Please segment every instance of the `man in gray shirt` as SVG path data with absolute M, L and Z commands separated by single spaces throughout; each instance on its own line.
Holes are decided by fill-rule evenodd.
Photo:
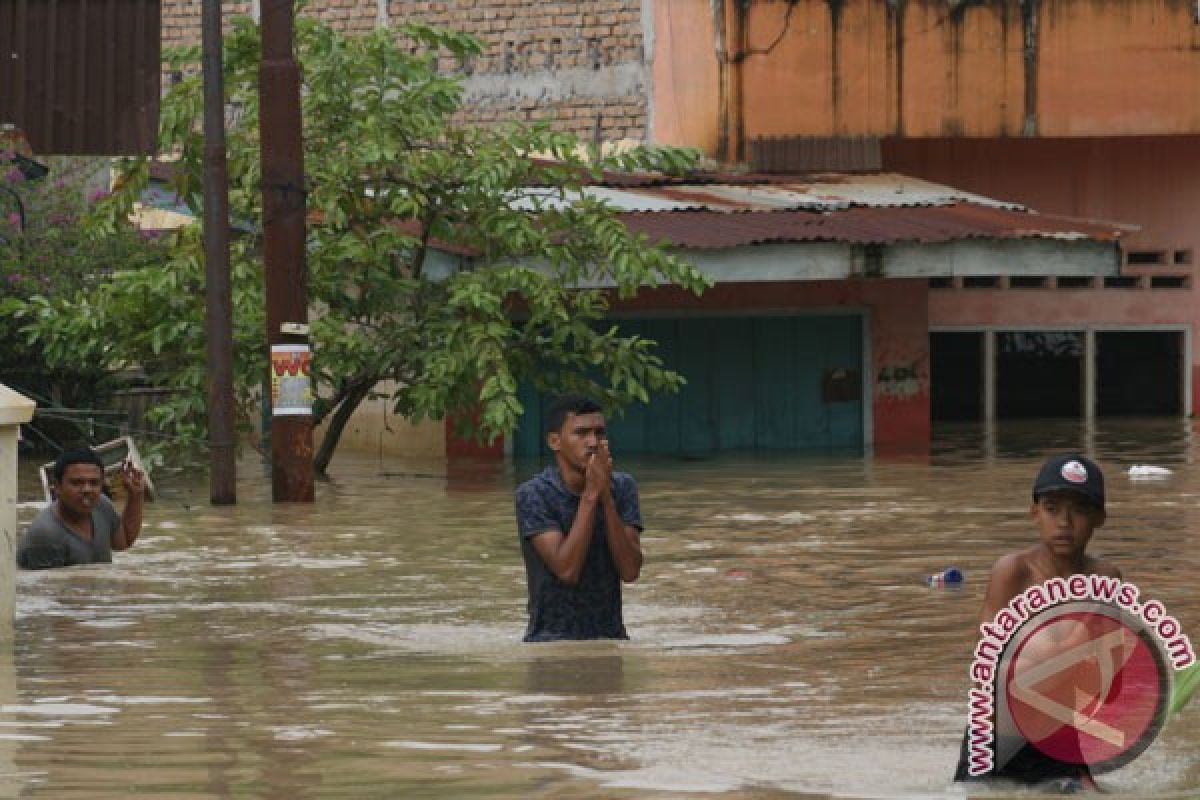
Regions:
M 84 449 L 65 452 L 58 457 L 52 471 L 56 499 L 38 514 L 18 544 L 17 565 L 25 569 L 39 569 L 95 563 L 111 563 L 113 550 L 124 550 L 133 545 L 141 530 L 145 482 L 143 473 L 131 463 L 126 463 L 120 475 L 127 499 L 120 515 L 104 493 L 104 463 L 93 450 Z

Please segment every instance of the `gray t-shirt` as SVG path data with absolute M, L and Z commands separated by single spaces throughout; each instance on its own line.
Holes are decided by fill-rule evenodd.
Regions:
M 103 495 L 92 512 L 93 534 L 91 542 L 85 540 L 64 524 L 55 511 L 54 504 L 49 505 L 38 514 L 18 543 L 17 564 L 22 569 L 40 569 L 96 563 L 112 563 L 112 536 L 120 524 L 120 519 L 112 503 Z

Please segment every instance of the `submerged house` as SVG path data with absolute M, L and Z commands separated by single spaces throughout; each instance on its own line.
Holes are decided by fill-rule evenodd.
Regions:
M 696 455 L 733 450 L 860 451 L 866 445 L 902 447 L 930 440 L 928 358 L 930 280 L 967 280 L 999 274 L 1047 274 L 1061 280 L 1093 280 L 1118 273 L 1123 226 L 1034 213 L 1025 207 L 892 173 L 816 173 L 812 174 L 716 176 L 703 180 L 611 175 L 587 190 L 620 210 L 624 225 L 672 248 L 714 279 L 716 285 L 699 297 L 672 287 L 643 290 L 634 300 L 614 301 L 612 318 L 624 331 L 656 340 L 661 357 L 689 381 L 680 394 L 660 396 L 609 423 L 622 451 Z M 527 412 L 521 427 L 502 450 L 516 456 L 536 456 L 542 448 L 541 411 L 547 399 L 526 390 L 521 398 Z M 446 253 L 440 261 L 444 268 L 466 267 L 471 255 Z
M 1193 339 L 1200 313 L 1194 270 L 1200 242 L 1200 7 L 1192 0 L 973 0 L 794 0 L 789 2 L 654 0 L 653 136 L 656 141 L 699 146 L 725 160 L 749 162 L 752 168 L 796 169 L 811 159 L 871 161 L 881 169 L 921 177 L 1054 214 L 1130 223 L 1117 272 L 1065 275 L 1048 258 L 952 275 L 927 276 L 928 346 L 917 368 L 928 385 L 933 420 L 1138 414 L 1190 416 L 1200 375 Z
M 625 211 L 625 223 L 673 245 L 719 280 L 700 300 L 661 288 L 615 309 L 621 322 L 661 341 L 666 359 L 689 378 L 688 389 L 620 420 L 618 435 L 649 452 L 692 452 L 737 448 L 832 448 L 926 442 L 934 420 L 1123 414 L 1190 414 L 1200 366 L 1191 341 L 1200 311 L 1193 271 L 1200 240 L 1200 12 L 1192 0 L 572 0 L 550 6 L 483 0 L 397 5 L 369 0 L 313 1 L 306 10 L 351 30 L 410 20 L 445 25 L 479 34 L 487 48 L 466 74 L 470 122 L 536 118 L 593 138 L 696 146 L 741 174 L 693 184 L 635 178 L 595 187 Z M 476 452 L 439 427 L 407 428 L 380 404 L 367 404 L 345 433 L 344 446 L 412 453 Z M 199 38 L 195 3 L 169 0 L 163 3 L 163 41 L 189 44 Z M 537 398 L 527 397 L 530 419 L 503 449 L 521 455 L 537 447 Z M 228 10 L 255 12 L 257 2 L 228 5 Z

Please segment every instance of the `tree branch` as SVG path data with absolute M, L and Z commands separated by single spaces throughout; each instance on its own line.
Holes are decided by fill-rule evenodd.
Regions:
M 320 447 L 314 458 L 314 472 L 324 478 L 327 474 L 327 469 L 346 425 L 354 412 L 369 393 L 376 382 L 375 376 L 365 376 L 348 385 L 334 411 L 333 417 L 322 439 Z

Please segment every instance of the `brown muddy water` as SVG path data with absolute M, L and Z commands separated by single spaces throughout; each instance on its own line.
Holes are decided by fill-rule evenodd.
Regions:
M 522 645 L 525 591 L 511 502 L 513 487 L 538 467 L 387 463 L 341 456 L 312 506 L 271 506 L 258 460 L 242 463 L 237 507 L 210 508 L 202 477 L 165 480 L 138 544 L 113 564 L 19 575 L 16 646 L 0 655 L 0 798 L 362 798 L 961 797 L 949 782 L 965 720 L 968 667 L 987 569 L 997 555 L 1033 541 L 1027 490 L 1044 453 L 1079 446 L 1097 456 L 1108 471 L 1111 516 L 1092 548 L 1117 560 L 1145 595 L 1156 597 L 1200 640 L 1197 433 L 1191 421 L 1130 421 L 1087 430 L 1074 423 L 940 429 L 929 453 L 816 458 L 730 456 L 687 462 L 618 458 L 640 482 L 647 558 L 642 580 L 625 591 L 629 642 Z M 1119 796 L 1190 797 L 1200 795 L 1200 706 L 1173 719 L 1148 753 L 1100 782 Z M 967 573 L 959 590 L 928 589 L 923 577 L 953 564 Z M 32 463 L 23 463 L 21 519 L 32 519 L 37 492 Z M 1136 463 L 1174 469 L 1165 480 L 1133 481 L 1123 472 Z

